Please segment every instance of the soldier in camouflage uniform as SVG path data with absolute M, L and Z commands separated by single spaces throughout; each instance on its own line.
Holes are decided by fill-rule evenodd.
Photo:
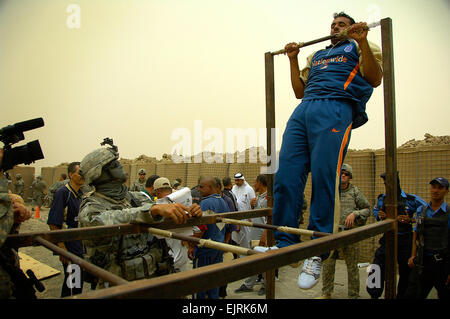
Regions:
M 80 173 L 85 180 L 85 184 L 92 185 L 95 189 L 83 199 L 80 207 L 79 218 L 79 227 L 87 227 L 127 223 L 144 223 L 148 224 L 162 221 L 164 219 L 169 219 L 177 224 L 186 223 L 188 217 L 185 211 L 189 212 L 191 216 L 201 216 L 201 211 L 199 205 L 194 205 L 188 208 L 180 204 L 154 204 L 144 203 L 142 206 L 138 199 L 131 194 L 123 183 L 127 178 L 118 159 L 117 148 L 100 148 L 87 155 L 81 162 Z M 84 241 L 89 261 L 129 281 L 153 277 L 171 272 L 173 268 L 173 261 L 163 246 L 164 241 L 157 240 L 151 234 L 137 234 L 125 235 Z M 110 286 L 100 279 L 97 285 L 98 289 Z
M 25 189 L 24 181 L 22 178 L 21 174 L 16 174 L 16 180 L 14 184 L 14 193 L 22 197 L 23 199 L 24 195 L 24 187 Z
M 37 176 L 36 180 L 32 183 L 31 187 L 32 191 L 32 203 L 33 211 L 35 206 L 38 206 L 39 208 L 43 205 L 45 194 L 45 192 L 47 185 L 43 179 L 42 180 L 42 176 Z
M 352 167 L 348 164 L 343 164 L 341 172 L 340 207 L 340 216 L 339 231 L 347 230 L 364 225 L 370 214 L 370 205 L 365 197 L 357 187 L 350 183 L 353 173 Z M 323 279 L 322 298 L 329 299 L 334 289 L 335 264 L 339 254 L 343 257 L 346 263 L 348 276 L 348 297 L 352 299 L 359 298 L 359 289 L 360 287 L 358 263 L 359 255 L 359 243 L 355 243 L 334 251 L 328 259 L 324 262 L 323 269 Z
M 146 172 L 144 169 L 140 169 L 138 173 L 139 174 L 139 178 L 136 180 L 134 182 L 130 190 L 131 191 L 135 191 L 139 192 L 143 190 L 144 190 L 146 182 Z
M 25 206 L 22 198 L 16 195 L 8 194 L 7 181 L 1 170 L 0 172 L 0 299 L 19 298 L 30 298 L 35 297 L 33 288 L 29 286 L 27 291 L 30 294 L 25 294 L 23 289 L 28 287 L 18 287 L 16 278 L 11 278 L 14 273 L 20 272 L 18 255 L 16 251 L 10 248 L 3 246 L 7 238 L 8 234 L 16 232 L 20 224 L 31 217 L 31 211 Z M 0 148 L 0 164 L 3 156 L 3 150 Z

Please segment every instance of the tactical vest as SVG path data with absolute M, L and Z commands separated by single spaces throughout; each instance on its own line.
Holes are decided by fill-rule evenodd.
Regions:
M 169 254 L 169 248 L 164 239 L 158 239 L 148 234 L 142 233 L 103 238 L 84 242 L 86 247 L 88 257 L 88 261 L 129 281 L 155 277 L 167 274 L 174 272 L 173 259 Z M 113 200 L 98 192 L 85 199 L 87 201 L 96 200 L 97 205 L 103 205 L 105 210 L 119 210 L 134 207 L 140 207 L 141 201 L 128 191 L 126 198 L 114 205 Z M 86 281 L 97 284 L 96 279 L 88 278 Z M 103 288 L 101 284 L 99 288 Z
M 439 211 L 435 216 L 431 217 L 424 217 L 423 220 L 424 225 L 423 229 L 424 243 L 424 247 L 426 251 L 442 251 L 447 249 L 448 245 L 448 222 L 449 208 L 448 206 L 446 212 Z M 423 209 L 426 209 L 425 205 Z

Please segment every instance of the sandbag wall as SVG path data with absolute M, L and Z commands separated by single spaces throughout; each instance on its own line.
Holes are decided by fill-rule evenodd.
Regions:
M 138 177 L 138 171 L 142 168 L 146 170 L 147 177 L 154 174 L 168 178 L 171 182 L 176 178 L 182 178 L 182 186 L 194 187 L 197 183 L 199 176 L 212 176 L 222 178 L 227 176 L 232 178 L 235 173 L 242 172 L 252 187 L 257 175 L 259 175 L 264 164 L 252 157 L 246 152 L 245 157 L 234 156 L 233 163 L 227 163 L 225 156 L 222 163 L 181 163 L 177 164 L 169 162 L 123 164 L 124 169 L 128 176 L 127 186 L 131 185 Z M 421 196 L 424 200 L 429 201 L 429 182 L 433 177 L 443 176 L 450 179 L 450 145 L 425 146 L 414 148 L 398 148 L 397 153 L 397 165 L 402 189 L 406 192 Z M 383 180 L 378 176 L 385 171 L 385 161 L 384 150 L 353 151 L 349 149 L 345 161 L 353 167 L 353 178 L 352 183 L 360 189 L 373 207 L 376 203 L 378 195 L 384 192 Z M 360 262 L 371 262 L 381 235 L 360 242 L 361 251 Z M 67 171 L 67 166 L 52 167 L 42 168 L 42 176 L 49 186 L 58 180 L 60 174 Z M 308 202 L 308 210 L 304 216 L 304 223 L 300 228 L 308 228 L 309 208 L 311 193 L 311 181 L 309 177 L 305 190 L 305 195 Z M 367 223 L 372 223 L 376 221 L 372 214 Z M 448 203 L 450 198 L 445 198 Z

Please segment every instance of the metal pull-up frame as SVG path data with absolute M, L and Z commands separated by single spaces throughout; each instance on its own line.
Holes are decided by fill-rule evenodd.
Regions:
M 176 298 L 203 291 L 245 278 L 255 274 L 267 272 L 266 283 L 266 298 L 275 299 L 275 282 L 274 269 L 295 263 L 300 260 L 318 255 L 386 232 L 386 277 L 385 298 L 394 299 L 396 294 L 397 236 L 397 204 L 396 153 L 395 96 L 392 33 L 392 22 L 390 18 L 381 20 L 383 64 L 386 159 L 386 209 L 388 218 L 386 220 L 335 234 L 322 234 L 320 238 L 264 253 L 250 253 L 244 258 L 159 277 L 129 282 L 58 247 L 55 243 L 66 241 L 99 238 L 136 233 L 151 232 L 152 228 L 169 229 L 221 222 L 231 222 L 227 219 L 236 220 L 267 216 L 267 223 L 272 225 L 272 212 L 271 208 L 240 212 L 217 214 L 189 219 L 187 224 L 178 225 L 168 222 L 150 225 L 126 224 L 20 234 L 9 235 L 5 245 L 16 248 L 34 245 L 42 245 L 77 264 L 86 271 L 110 283 L 111 287 L 74 296 L 70 298 Z M 275 125 L 274 54 L 267 52 L 265 56 L 266 84 L 266 117 L 268 157 L 273 159 L 270 164 L 275 166 L 276 156 L 271 154 L 275 148 L 272 142 L 272 129 Z M 268 174 L 268 205 L 273 208 L 273 174 Z M 267 231 L 269 246 L 274 245 L 273 231 Z
M 385 145 L 386 185 L 386 197 L 385 202 L 387 218 L 393 221 L 397 219 L 397 181 L 396 174 L 397 170 L 396 133 L 396 119 L 394 65 L 392 22 L 391 18 L 386 18 L 369 25 L 369 27 L 381 26 L 381 32 L 383 67 L 384 108 L 385 122 Z M 286 52 L 283 50 L 265 53 L 265 74 L 266 96 L 266 118 L 268 158 L 271 158 L 270 167 L 276 167 L 276 154 L 271 154 L 276 151 L 276 147 L 272 144 L 276 139 L 272 136 L 273 128 L 275 128 L 275 97 L 274 64 L 274 56 Z M 391 228 L 386 230 L 386 252 L 385 297 L 389 299 L 395 298 L 396 294 L 397 250 L 397 223 L 392 223 Z M 269 185 L 268 190 L 269 206 L 273 207 L 272 203 L 273 199 L 273 175 L 269 175 L 268 181 Z M 327 36 L 318 39 L 298 44 L 299 48 L 328 40 L 333 36 Z M 265 286 L 273 288 L 274 282 L 274 278 L 272 274 L 266 278 L 269 278 Z M 272 233 L 268 244 L 274 244 Z M 274 298 L 274 295 L 270 295 L 269 298 Z M 320 254 L 317 251 L 315 255 Z

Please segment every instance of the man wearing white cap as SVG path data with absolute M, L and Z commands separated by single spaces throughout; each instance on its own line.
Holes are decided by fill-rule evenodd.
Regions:
M 256 197 L 255 193 L 253 189 L 245 180 L 245 178 L 242 173 L 237 173 L 234 175 L 235 183 L 231 191 L 236 195 L 238 207 L 238 211 L 247 211 L 252 209 L 251 204 L 251 200 Z M 232 233 L 232 238 L 240 247 L 250 248 L 250 237 L 249 239 L 250 228 L 247 226 L 240 226 L 240 230 L 236 231 Z
M 175 270 L 178 272 L 187 270 L 188 252 L 187 248 L 183 244 L 179 239 L 166 238 L 167 245 L 171 248 L 169 254 L 173 257 Z M 163 198 L 171 194 L 173 190 L 172 186 L 168 178 L 160 177 L 154 181 L 154 188 L 156 195 L 158 199 L 156 203 L 157 203 Z M 188 231 L 187 232 L 184 228 L 180 231 L 172 230 L 172 231 L 186 235 L 192 235 L 192 227 L 187 227 Z

